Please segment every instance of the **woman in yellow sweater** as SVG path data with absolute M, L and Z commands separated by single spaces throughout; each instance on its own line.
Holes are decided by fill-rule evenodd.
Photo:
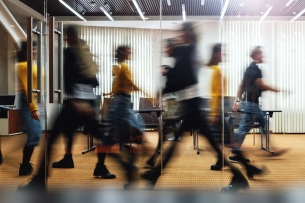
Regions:
M 136 119 L 135 115 L 132 109 L 131 102 L 131 92 L 140 90 L 134 83 L 131 76 L 128 66 L 125 61 L 130 59 L 131 52 L 131 48 L 127 46 L 119 46 L 116 51 L 116 58 L 118 63 L 120 67 L 117 77 L 113 85 L 112 94 L 113 92 L 113 98 L 108 115 L 108 119 L 112 120 L 114 124 L 112 130 L 110 131 L 112 136 L 106 136 L 103 141 L 103 146 L 98 146 L 96 151 L 100 152 L 105 151 L 102 149 L 106 147 L 113 146 L 117 142 L 113 137 L 118 137 L 120 145 L 124 146 L 120 150 L 120 155 L 112 154 L 123 167 L 126 172 L 128 183 L 124 187 L 125 189 L 129 188 L 134 181 L 135 181 L 134 176 L 137 170 L 133 163 L 134 155 L 131 155 L 129 146 L 123 145 L 123 144 L 131 142 L 131 137 L 138 138 L 142 136 L 143 132 L 139 123 Z M 104 164 L 106 153 L 99 153 L 98 156 L 99 160 L 98 161 L 97 166 Z
M 19 99 L 19 106 L 21 110 L 22 114 L 23 123 L 25 124 L 27 132 L 27 139 L 25 145 L 23 149 L 23 154 L 22 163 L 20 164 L 19 175 L 30 175 L 33 170 L 32 164 L 30 162 L 31 157 L 35 146 L 37 146 L 39 142 L 41 135 L 41 131 L 40 115 L 38 107 L 36 102 L 37 100 L 37 95 L 33 93 L 33 98 L 32 103 L 28 103 L 27 98 L 28 89 L 27 88 L 27 42 L 22 42 L 21 46 L 21 50 L 18 52 L 17 57 L 18 62 L 16 65 L 16 71 L 18 80 L 18 84 L 17 88 Z M 33 80 L 33 89 L 37 89 L 37 66 L 33 64 L 32 68 Z M 37 57 L 37 47 L 35 41 L 33 44 L 33 59 L 35 60 Z

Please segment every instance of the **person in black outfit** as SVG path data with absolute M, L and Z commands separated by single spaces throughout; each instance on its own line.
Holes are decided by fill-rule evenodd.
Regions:
M 229 158 L 230 162 L 241 162 L 239 163 L 249 162 L 249 159 L 240 156 L 240 148 L 244 140 L 246 135 L 251 129 L 254 123 L 255 122 L 259 122 L 260 126 L 265 130 L 265 117 L 259 105 L 259 100 L 262 91 L 271 90 L 269 91 L 279 92 L 279 90 L 270 86 L 263 82 L 262 77 L 262 73 L 257 64 L 263 63 L 263 56 L 262 51 L 260 46 L 254 48 L 251 54 L 253 61 L 250 65 L 246 70 L 242 81 L 238 89 L 237 95 L 234 104 L 233 109 L 236 110 L 243 109 L 241 116 L 240 124 L 237 132 L 234 138 L 234 146 L 231 154 Z M 244 93 L 244 99 L 241 98 Z M 279 153 L 282 153 L 286 150 L 284 150 Z
M 95 64 L 92 60 L 92 56 L 88 50 L 89 49 L 84 49 L 85 41 L 78 39 L 77 27 L 73 26 L 68 26 L 66 30 L 68 47 L 64 52 L 64 79 L 65 91 L 67 95 L 67 98 L 64 102 L 62 110 L 55 122 L 51 134 L 47 137 L 46 152 L 46 157 L 44 151 L 41 151 L 40 157 L 41 161 L 37 173 L 27 185 L 19 188 L 20 190 L 37 189 L 46 190 L 46 182 L 48 174 L 46 166 L 48 165 L 52 146 L 60 134 L 64 133 L 69 140 L 68 144 L 72 144 L 72 138 L 74 133 L 77 128 L 86 124 L 88 120 L 95 122 L 95 116 L 93 103 L 95 96 L 92 89 L 99 85 L 96 76 L 98 70 Z M 98 169 L 96 168 L 102 176 L 104 178 L 115 178 L 114 174 L 109 173 L 105 165 L 101 166 L 97 165 Z M 97 125 L 91 124 L 92 130 L 95 131 L 94 135 L 98 137 L 98 130 Z M 71 145 L 67 146 L 71 148 Z
M 230 166 L 233 176 L 233 177 L 229 186 L 222 189 L 223 192 L 237 192 L 238 190 L 248 188 L 249 186 L 248 182 L 242 173 L 228 162 L 223 155 L 222 151 L 214 140 L 209 128 L 208 122 L 205 115 L 200 112 L 200 100 L 198 88 L 198 69 L 200 64 L 197 58 L 197 36 L 195 30 L 194 24 L 190 22 L 182 24 L 181 35 L 181 44 L 173 49 L 171 51 L 171 56 L 175 58 L 175 63 L 174 70 L 176 71 L 175 88 L 171 91 L 177 91 L 180 101 L 181 99 L 183 116 L 182 117 L 191 122 L 192 126 L 200 130 L 206 138 L 217 154 L 218 162 Z M 161 173 L 161 162 L 154 165 L 156 167 L 142 174 L 142 178 L 149 180 L 152 188 L 154 187 Z M 164 152 L 163 163 L 163 167 L 165 167 L 170 159 L 176 147 L 176 142 L 173 142 L 167 152 Z M 182 123 L 180 129 L 180 133 L 191 128 L 186 124 Z

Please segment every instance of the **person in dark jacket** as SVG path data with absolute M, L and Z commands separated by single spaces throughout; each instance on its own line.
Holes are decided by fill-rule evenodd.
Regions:
M 227 161 L 218 145 L 214 140 L 209 128 L 208 122 L 205 116 L 202 115 L 200 111 L 200 101 L 198 85 L 198 69 L 200 66 L 197 53 L 197 36 L 194 24 L 190 22 L 182 24 L 181 35 L 181 44 L 175 47 L 171 52 L 171 56 L 175 58 L 174 70 L 176 71 L 176 87 L 175 89 L 182 104 L 182 118 L 187 120 L 190 122 L 184 123 L 183 122 L 180 128 L 180 133 L 190 129 L 189 123 L 193 129 L 194 128 L 199 129 L 207 139 L 209 143 L 216 152 L 219 162 L 224 162 L 224 164 L 230 166 L 233 176 L 232 180 L 228 187 L 222 188 L 222 192 L 231 192 L 233 193 L 249 187 L 248 181 L 241 172 L 241 171 L 233 166 Z M 154 168 L 142 174 L 142 177 L 150 181 L 152 188 L 155 185 L 161 173 L 162 164 L 159 161 Z M 164 152 L 163 163 L 163 167 L 166 167 L 176 147 L 175 141 L 170 147 L 167 152 Z
M 93 61 L 88 47 L 84 41 L 79 39 L 78 36 L 77 27 L 73 26 L 68 26 L 66 30 L 68 47 L 64 52 L 64 83 L 66 95 L 67 95 L 61 112 L 57 118 L 52 129 L 52 133 L 48 137 L 46 147 L 46 157 L 44 151 L 40 154 L 41 163 L 40 162 L 37 174 L 32 179 L 29 184 L 19 189 L 39 189 L 46 190 L 46 182 L 48 174 L 46 166 L 48 165 L 49 159 L 54 142 L 62 132 L 67 137 L 68 141 L 66 156 L 70 156 L 68 150 L 71 150 L 72 141 L 73 135 L 76 129 L 86 124 L 88 120 L 95 122 L 95 116 L 93 102 L 96 97 L 92 89 L 99 85 L 96 76 L 98 72 L 97 66 Z M 104 178 L 115 178 L 115 175 L 110 173 L 104 165 L 98 167 L 98 169 Z

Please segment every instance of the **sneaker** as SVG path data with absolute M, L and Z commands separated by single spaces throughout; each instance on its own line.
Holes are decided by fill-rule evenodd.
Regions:
M 30 175 L 32 173 L 33 169 L 33 167 L 31 163 L 26 163 L 28 164 L 20 164 L 19 172 L 19 176 Z
M 53 162 L 52 167 L 53 168 L 74 168 L 74 163 L 72 158 L 68 158 L 64 157 L 63 159 L 57 162 Z
M 238 155 L 234 155 L 231 153 L 229 157 L 230 162 L 241 163 L 248 163 L 251 161 L 249 159 L 242 157 Z
M 169 141 L 180 141 L 181 139 L 180 135 L 179 137 L 172 137 L 167 140 Z

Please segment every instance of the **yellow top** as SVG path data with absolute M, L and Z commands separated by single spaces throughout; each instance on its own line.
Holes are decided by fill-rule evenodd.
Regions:
M 219 66 L 214 65 L 209 67 L 212 68 L 213 72 L 211 86 L 211 94 L 212 98 L 211 103 L 211 116 L 219 116 L 220 111 L 219 111 L 221 108 L 222 87 L 222 77 L 221 72 Z M 223 78 L 223 92 L 225 96 L 226 94 L 226 80 L 227 79 Z
M 121 67 L 118 73 L 117 77 L 114 82 L 113 87 L 112 93 L 114 94 L 121 93 L 129 94 L 132 92 L 130 91 L 135 91 L 139 90 L 138 88 L 133 82 L 131 78 L 131 74 L 128 68 L 128 65 L 124 63 L 119 63 L 120 67 Z
M 24 91 L 26 95 L 25 95 L 27 99 L 27 92 L 28 94 L 27 87 L 27 62 L 18 62 L 16 66 L 16 70 L 18 78 L 18 82 L 17 91 Z M 37 94 L 33 94 L 33 98 L 32 103 L 29 103 L 29 106 L 30 112 L 37 111 L 38 109 L 37 103 L 34 101 L 37 101 Z M 32 66 L 33 76 L 33 89 L 37 89 L 37 66 L 35 65 Z

